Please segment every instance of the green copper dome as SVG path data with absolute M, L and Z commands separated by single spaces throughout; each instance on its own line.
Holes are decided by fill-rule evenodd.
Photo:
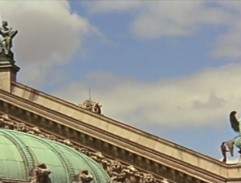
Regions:
M 41 163 L 45 163 L 52 173 L 51 172 L 50 177 L 53 183 L 71 183 L 74 175 L 79 173 L 80 169 L 81 170 L 87 169 L 94 178 L 93 183 L 105 183 L 109 181 L 109 177 L 105 171 L 103 170 L 101 166 L 89 157 L 63 144 L 43 138 L 32 135 L 26 133 L 10 130 L 0 129 L 0 178 L 17 179 L 23 180 L 29 178 L 30 173 L 36 165 Z

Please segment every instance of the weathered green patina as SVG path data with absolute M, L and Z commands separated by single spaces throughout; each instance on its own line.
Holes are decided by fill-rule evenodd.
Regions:
M 10 130 L 0 129 L 0 178 L 21 179 L 23 180 L 28 178 L 32 170 L 37 164 L 41 163 L 45 163 L 52 172 L 50 175 L 50 177 L 53 183 L 71 183 L 73 176 L 81 170 L 87 169 L 94 178 L 93 183 L 105 183 L 109 181 L 109 177 L 105 171 L 103 170 L 101 166 L 89 157 L 63 144 L 57 142 L 42 138 L 32 135 L 21 132 Z

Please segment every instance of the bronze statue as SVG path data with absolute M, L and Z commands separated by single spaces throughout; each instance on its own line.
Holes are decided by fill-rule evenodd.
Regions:
M 231 156 L 233 156 L 234 145 L 235 146 L 239 149 L 239 154 L 241 155 L 241 126 L 239 121 L 237 120 L 236 115 L 237 112 L 236 111 L 232 111 L 230 114 L 230 121 L 232 129 L 238 134 L 238 135 L 233 138 L 233 139 L 223 142 L 222 141 L 221 147 L 221 151 L 223 156 L 223 160 L 221 161 L 225 162 L 227 161 L 226 152 L 230 152 Z M 241 156 L 239 157 L 241 158 Z
M 12 38 L 16 35 L 18 31 L 17 30 L 13 30 L 10 26 L 10 29 L 8 26 L 8 22 L 6 21 L 2 21 L 2 26 L 0 28 L 0 45 L 2 48 L 3 53 L 6 55 L 8 55 L 10 52 L 10 50 L 12 46 Z

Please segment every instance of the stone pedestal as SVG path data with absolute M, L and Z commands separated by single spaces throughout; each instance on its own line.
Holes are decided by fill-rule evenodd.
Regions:
M 19 67 L 15 65 L 15 62 L 13 58 L 13 53 L 11 52 L 7 55 L 5 55 L 2 51 L 0 54 L 0 89 L 10 92 L 11 92 L 11 83 L 16 81 L 16 77 L 18 70 L 19 72 Z

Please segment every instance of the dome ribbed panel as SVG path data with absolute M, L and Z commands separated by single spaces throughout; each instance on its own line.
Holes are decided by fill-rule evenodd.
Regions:
M 75 164 L 75 172 L 79 171 L 80 170 L 87 169 L 93 176 L 94 174 L 94 182 L 99 183 L 100 183 L 104 180 L 106 180 L 106 182 L 103 183 L 105 183 L 109 180 L 109 176 L 105 173 L 103 173 L 103 170 L 98 163 L 94 161 L 89 157 L 84 154 L 82 154 L 77 151 L 73 151 L 70 149 L 67 150 L 71 152 L 72 155 L 73 153 L 75 154 L 75 158 L 79 160 L 81 159 L 82 165 L 80 165 L 76 166 L 76 161 L 72 156 L 71 160 L 70 158 L 71 164 Z M 61 146 L 66 146 L 63 144 L 58 144 Z M 83 166 L 84 165 L 86 166 Z
M 9 133 L 6 131 L 1 131 L 2 134 L 13 143 L 20 154 L 23 160 L 23 162 L 25 166 L 25 170 L 26 176 L 30 176 L 29 175 L 34 167 L 34 159 L 31 153 L 28 148 L 24 143 L 21 138 L 17 138 L 14 134 L 10 133 Z M 16 152 L 12 152 L 13 155 Z
M 110 179 L 106 172 L 105 172 L 101 166 L 89 157 L 71 148 L 66 145 L 53 141 L 29 134 L 12 130 L 0 129 L 0 177 L 15 179 L 27 179 L 31 170 L 39 163 L 45 163 L 51 171 L 50 178 L 52 179 L 52 183 L 71 183 L 73 176 L 81 170 L 87 169 L 93 175 L 94 179 L 93 183 L 107 183 Z
M 64 152 L 63 152 L 61 148 L 59 148 L 59 143 L 56 147 L 56 145 L 53 144 L 55 143 L 50 143 L 50 141 L 44 141 L 41 139 L 40 139 L 36 138 L 36 140 L 40 141 L 41 140 L 41 143 L 45 144 L 58 158 L 62 164 L 62 165 L 64 168 L 66 172 L 66 180 L 56 180 L 56 182 L 65 182 L 69 180 L 70 181 L 72 181 L 72 179 L 74 175 L 74 169 L 71 163 L 67 157 L 66 157 Z M 54 179 L 53 181 L 55 181 Z M 50 167 L 51 169 L 51 166 Z

